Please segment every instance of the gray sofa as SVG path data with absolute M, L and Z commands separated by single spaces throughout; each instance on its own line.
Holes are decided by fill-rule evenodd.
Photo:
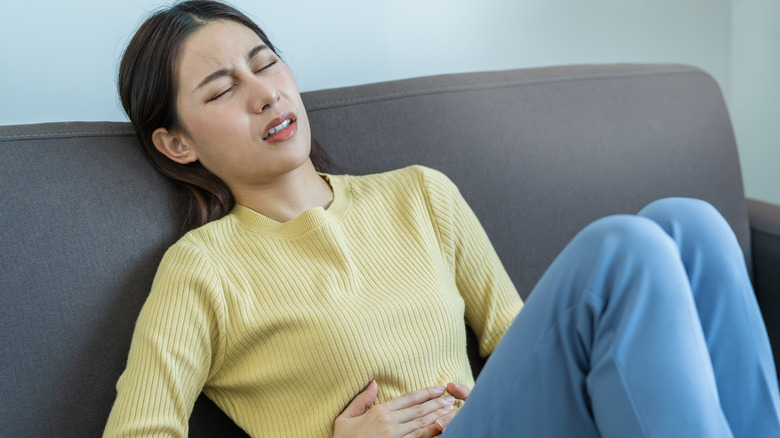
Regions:
M 780 343 L 780 207 L 745 199 L 732 126 L 720 91 L 714 79 L 696 68 L 674 65 L 598 65 L 557 67 L 431 77 L 304 93 L 314 135 L 328 152 L 337 172 L 372 173 L 417 163 L 437 168 L 455 180 L 483 223 L 521 295 L 526 296 L 549 263 L 575 233 L 592 220 L 608 214 L 637 212 L 647 202 L 666 196 L 690 196 L 708 200 L 728 219 L 742 246 L 773 343 Z M 0 437 L 99 437 L 115 395 L 114 385 L 124 366 L 134 323 L 164 250 L 180 236 L 179 197 L 175 188 L 146 163 L 128 124 L 91 122 L 0 126 L 0 413 Z M 191 418 L 191 436 L 242 436 L 239 430 L 202 396 Z M 476 373 L 482 363 L 474 359 Z

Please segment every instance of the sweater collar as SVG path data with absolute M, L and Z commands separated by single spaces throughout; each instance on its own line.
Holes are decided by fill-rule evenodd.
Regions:
M 254 232 L 280 237 L 292 238 L 300 236 L 328 222 L 339 222 L 351 206 L 352 196 L 348 175 L 333 175 L 321 173 L 319 174 L 328 182 L 333 192 L 333 200 L 327 209 L 316 207 L 306 210 L 297 217 L 287 222 L 278 222 L 263 215 L 241 204 L 236 204 L 230 212 L 244 228 Z

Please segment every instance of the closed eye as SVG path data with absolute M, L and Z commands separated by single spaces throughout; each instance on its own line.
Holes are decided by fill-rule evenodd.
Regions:
M 233 90 L 237 85 L 235 82 L 231 86 L 220 91 L 209 99 L 208 98 L 207 102 L 212 102 L 217 100 Z M 258 74 L 262 72 L 275 65 L 279 60 L 273 60 L 259 68 L 255 70 L 253 70 L 253 74 Z
M 277 63 L 276 59 L 263 66 L 253 71 L 254 74 L 257 74 L 271 67 Z
M 208 100 L 207 102 L 210 102 L 215 101 L 234 89 L 236 85 L 234 84 L 229 87 L 219 92 Z

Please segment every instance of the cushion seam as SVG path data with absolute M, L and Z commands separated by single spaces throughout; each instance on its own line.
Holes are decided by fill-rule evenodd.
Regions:
M 706 73 L 696 70 L 669 69 L 649 72 L 619 73 L 609 73 L 582 75 L 568 75 L 551 78 L 545 78 L 524 79 L 484 84 L 469 84 L 427 88 L 411 91 L 404 91 L 370 96 L 328 101 L 307 106 L 307 110 L 311 112 L 356 104 L 364 104 L 403 98 L 452 92 L 462 92 L 489 89 L 495 89 L 570 81 L 574 80 L 583 81 L 590 81 L 610 79 L 621 79 L 638 77 L 661 76 L 680 74 L 688 75 L 692 74 L 710 77 Z

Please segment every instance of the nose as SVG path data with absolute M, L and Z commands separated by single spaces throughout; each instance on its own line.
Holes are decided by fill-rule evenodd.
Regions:
M 266 80 L 253 76 L 249 80 L 249 84 L 248 88 L 249 92 L 249 108 L 251 112 L 261 113 L 274 105 L 279 100 L 280 96 L 278 90 L 273 84 Z

